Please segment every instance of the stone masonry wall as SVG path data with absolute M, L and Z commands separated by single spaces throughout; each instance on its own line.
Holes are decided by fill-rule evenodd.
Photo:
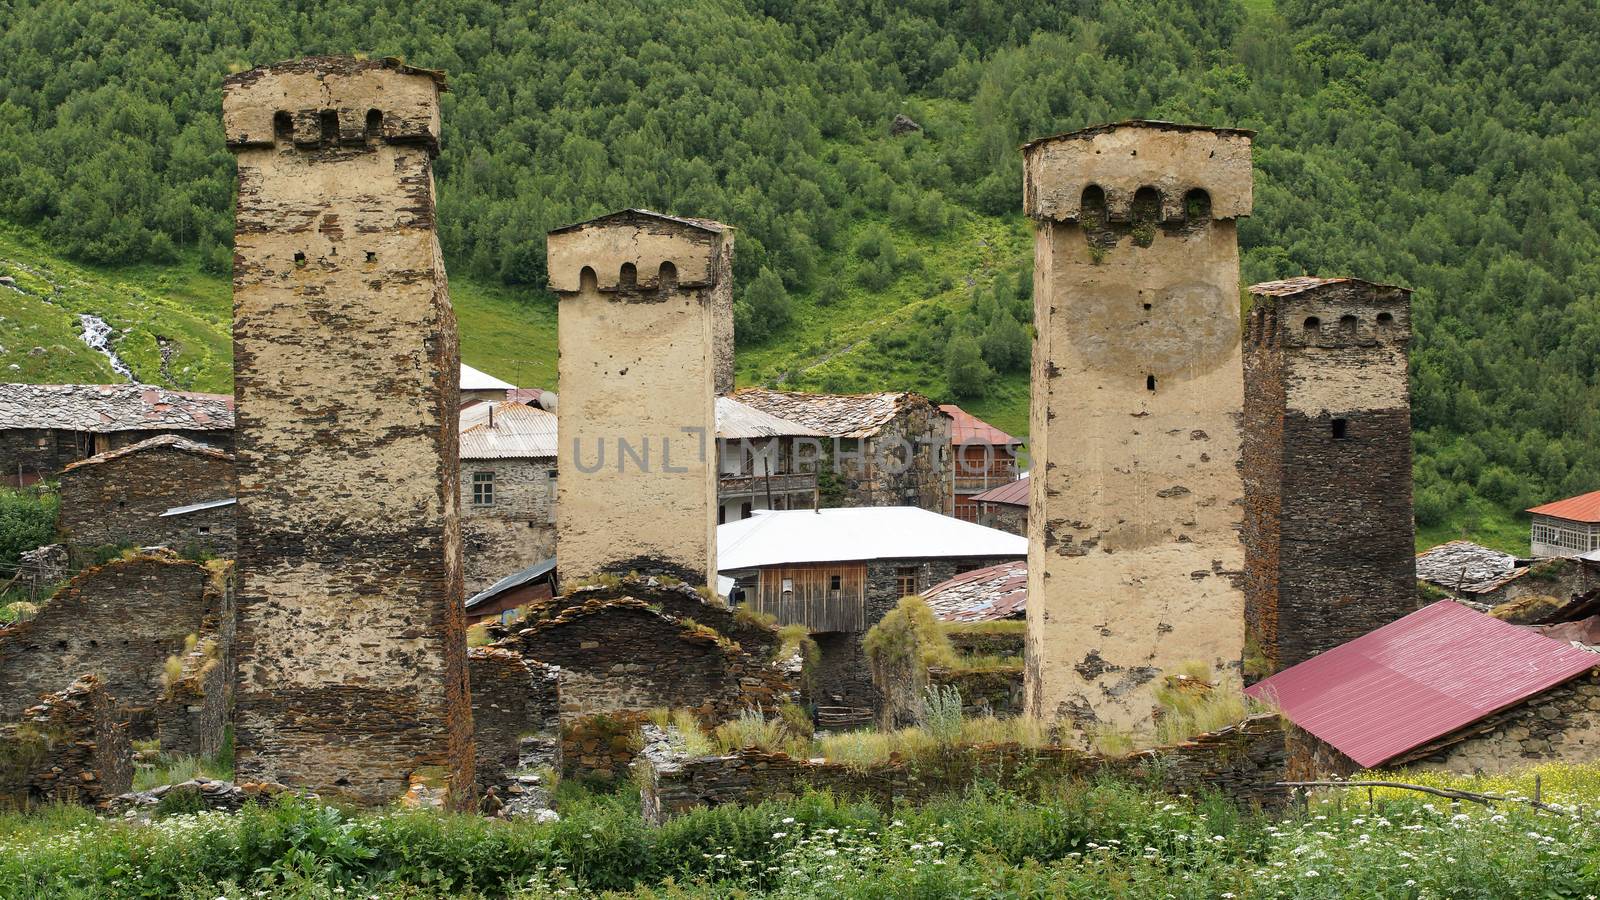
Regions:
M 99 806 L 130 789 L 133 771 L 130 736 L 102 682 L 87 674 L 26 710 L 18 720 L 0 723 L 0 808 L 24 809 L 58 803 Z
M 948 502 L 947 469 L 949 465 L 950 422 L 927 397 L 910 393 L 902 402 L 899 412 L 872 436 L 860 440 L 857 452 L 844 452 L 847 439 L 823 441 L 834 457 L 836 490 L 842 494 L 832 506 L 912 506 L 943 513 Z
M 471 596 L 507 576 L 555 556 L 555 522 L 556 468 L 554 459 L 475 459 L 462 461 L 461 498 L 465 594 Z M 473 474 L 480 472 L 493 473 L 494 504 L 486 506 L 473 505 Z
M 518 767 L 523 737 L 540 736 L 554 742 L 559 741 L 560 670 L 526 658 L 508 648 L 470 648 L 468 657 L 471 680 L 477 779 L 481 789 L 505 784 Z
M 162 513 L 171 508 L 234 497 L 236 489 L 233 460 L 219 451 L 195 452 L 170 446 L 157 446 L 97 462 L 83 462 L 67 467 L 59 477 L 61 504 L 59 523 L 64 541 L 82 550 L 108 544 L 127 543 L 138 547 L 163 546 L 179 551 L 201 547 L 220 557 L 232 558 L 236 550 L 232 508 L 162 518 Z
M 962 699 L 964 712 L 969 716 L 992 715 L 998 718 L 1011 718 L 1023 713 L 1024 671 L 1020 665 L 951 670 L 933 667 L 928 671 L 929 685 L 949 686 L 958 690 Z
M 1197 661 L 1226 679 L 1237 679 L 1243 650 L 1240 428 L 1243 395 L 1239 316 L 1237 219 L 1251 212 L 1251 134 L 1234 129 L 1129 121 L 1042 139 L 1024 147 L 1024 206 L 1035 225 L 1035 320 L 1031 420 L 1028 700 L 1031 715 L 1085 729 L 1103 725 L 1153 740 L 1154 690 L 1164 672 Z
M 182 675 L 176 682 L 167 686 L 152 710 L 162 753 L 209 757 L 222 749 L 227 725 L 231 719 L 232 694 L 234 689 L 234 671 L 221 635 L 208 635 L 199 641 L 196 650 L 184 657 Z
M 1354 280 L 1302 278 L 1253 286 L 1254 304 L 1245 340 L 1246 612 L 1249 641 L 1263 675 L 1287 668 L 1416 610 L 1407 347 L 1410 335 L 1408 291 Z
M 1023 536 L 1027 536 L 1028 507 L 1013 504 L 993 503 L 980 504 L 979 523 L 992 528 Z
M 837 763 L 816 763 L 752 749 L 726 756 L 699 757 L 661 765 L 643 772 L 641 800 L 646 821 L 657 823 L 695 807 L 735 803 L 748 805 L 771 799 L 796 797 L 808 791 L 828 791 L 839 797 L 871 801 L 887 809 L 898 802 L 916 803 L 941 795 L 962 792 L 979 780 L 1015 790 L 1054 779 L 1106 773 L 1133 778 L 1157 778 L 1168 792 L 1191 794 L 1214 789 L 1243 806 L 1279 807 L 1287 800 L 1286 790 L 1274 785 L 1284 777 L 1284 734 L 1275 716 L 1258 716 L 1238 725 L 1200 736 L 1183 744 L 1110 759 L 1069 748 L 989 744 L 955 747 L 932 759 L 881 764 L 864 771 Z
M 83 571 L 53 596 L 32 620 L 0 628 L 0 717 L 15 715 L 35 704 L 40 695 L 59 690 L 82 674 L 94 673 L 119 709 L 137 712 L 141 718 L 161 699 L 163 667 L 168 656 L 184 654 L 185 637 L 220 631 L 235 614 L 224 571 L 193 562 L 158 556 L 140 556 Z
M 726 255 L 732 253 L 732 232 L 720 224 L 629 210 L 551 232 L 547 240 L 550 287 L 560 297 L 558 426 L 560 443 L 557 515 L 562 579 L 577 582 L 599 574 L 667 574 L 699 586 L 715 582 L 716 479 L 714 394 L 717 380 L 718 289 Z
M 441 75 L 389 61 L 318 57 L 245 71 L 225 80 L 222 125 L 239 172 L 234 269 L 234 357 L 239 480 L 240 678 L 236 712 L 238 777 L 278 782 L 347 802 L 382 805 L 404 795 L 414 775 L 451 791 L 451 804 L 464 809 L 474 800 L 462 585 L 457 448 L 459 357 L 456 328 L 438 242 L 432 160 L 438 150 Z

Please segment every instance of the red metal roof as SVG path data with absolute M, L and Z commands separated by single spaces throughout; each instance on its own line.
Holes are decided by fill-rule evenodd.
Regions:
M 1015 438 L 965 411 L 955 404 L 941 404 L 939 408 L 953 419 L 951 441 L 953 445 L 972 444 L 986 444 L 1000 446 L 1005 446 L 1016 442 Z
M 972 496 L 971 501 L 983 503 L 998 503 L 1029 507 L 1029 479 L 1025 476 L 1014 481 Z
M 1249 687 L 1247 695 L 1275 704 L 1292 722 L 1332 745 L 1363 767 L 1374 767 L 1599 666 L 1600 655 L 1576 649 L 1522 627 L 1506 623 L 1445 599 Z
M 1600 491 L 1594 491 L 1565 499 L 1545 504 L 1528 509 L 1529 513 L 1549 516 L 1573 521 L 1589 523 L 1600 523 Z

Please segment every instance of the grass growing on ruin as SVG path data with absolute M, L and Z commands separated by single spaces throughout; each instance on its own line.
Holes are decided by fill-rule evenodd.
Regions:
M 1600 814 L 1574 814 L 1574 797 L 1600 797 L 1600 770 L 1578 766 L 1546 781 L 1545 797 L 1564 809 L 1550 814 L 1519 804 L 1444 810 L 1414 795 L 1313 799 L 1308 808 L 1267 815 L 1241 811 L 1220 799 L 1169 797 L 1121 780 L 1053 781 L 1015 794 L 978 789 L 964 796 L 887 810 L 817 795 L 751 806 L 692 811 L 657 829 L 642 824 L 635 794 L 594 795 L 564 788 L 561 822 L 502 821 L 414 812 L 352 813 L 289 798 L 236 814 L 205 813 L 165 818 L 148 827 L 97 819 L 83 809 L 53 808 L 26 815 L 0 814 L 0 897 L 486 897 L 545 898 L 558 896 L 803 898 L 972 897 L 1274 898 L 1583 897 L 1600 891 Z M 1442 778 L 1449 786 L 1472 787 L 1473 779 Z

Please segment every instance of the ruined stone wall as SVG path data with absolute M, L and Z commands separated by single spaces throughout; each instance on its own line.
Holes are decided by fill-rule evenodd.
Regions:
M 518 571 L 555 556 L 556 535 L 555 520 L 556 473 L 555 459 L 487 459 L 462 461 L 461 498 L 465 594 L 469 596 Z M 486 506 L 473 504 L 473 473 L 493 473 L 494 504 Z
M 898 802 L 918 803 L 937 796 L 960 793 L 979 781 L 1018 791 L 1065 777 L 1083 778 L 1099 773 L 1154 780 L 1169 792 L 1193 795 L 1211 789 L 1246 807 L 1277 808 L 1287 800 L 1286 790 L 1275 785 L 1284 778 L 1284 732 L 1274 716 L 1261 716 L 1178 745 L 1110 759 L 1066 747 L 1025 747 L 1013 744 L 957 746 L 928 759 L 887 763 L 864 770 L 836 763 L 815 763 L 750 748 L 732 755 L 694 758 L 653 767 L 643 773 L 641 799 L 645 820 L 656 823 L 696 807 L 735 803 L 748 805 L 771 799 L 792 798 L 810 791 L 827 791 L 838 797 L 873 802 L 888 809 Z
M 184 654 L 186 636 L 220 632 L 235 615 L 224 569 L 174 558 L 143 556 L 85 570 L 54 595 L 32 620 L 0 628 L 0 717 L 15 715 L 37 702 L 39 695 L 60 690 L 79 675 L 95 673 L 118 708 L 138 714 L 141 720 L 163 695 L 162 674 L 167 657 Z
M 88 450 L 92 445 L 92 435 L 54 429 L 0 429 L 0 483 L 12 485 L 27 484 L 51 478 L 67 464 L 89 455 Z
M 930 668 L 928 674 L 929 684 L 955 688 L 962 698 L 964 711 L 969 717 L 991 715 L 1001 719 L 1013 717 L 1024 713 L 1024 671 L 1020 665 L 953 670 L 940 668 Z
M 119 457 L 68 467 L 59 477 L 61 504 L 59 524 L 64 541 L 81 550 L 109 544 L 127 543 L 136 546 L 163 546 L 178 550 L 203 549 L 223 558 L 232 558 L 236 550 L 232 507 L 179 516 L 161 517 L 170 508 L 234 497 L 236 490 L 233 459 L 167 447 L 153 447 Z
M 562 579 L 574 582 L 599 574 L 667 574 L 695 584 L 714 584 L 716 508 L 715 398 L 719 302 L 716 294 L 732 235 L 720 224 L 627 211 L 550 233 L 548 244 L 550 287 L 560 298 L 560 400 L 557 409 L 560 444 L 557 515 Z
M 518 768 L 524 737 L 542 737 L 554 743 L 559 740 L 560 670 L 526 658 L 510 649 L 482 647 L 469 650 L 468 656 L 472 696 L 477 780 L 481 789 L 506 783 Z
M 156 732 L 162 753 L 196 756 L 212 756 L 222 748 L 227 724 L 230 720 L 234 670 L 223 648 L 221 635 L 209 635 L 202 639 L 196 650 L 185 656 L 181 678 L 174 683 L 166 685 L 153 710 Z
M 861 439 L 838 439 L 823 442 L 833 457 L 833 502 L 824 502 L 825 506 L 914 506 L 944 514 L 949 504 L 950 422 L 929 399 L 913 393 L 902 402 L 900 411 L 873 436 Z
M 241 779 L 271 780 L 351 802 L 378 804 L 400 798 L 414 773 L 453 784 L 456 805 L 471 802 L 472 752 L 463 618 L 457 451 L 459 357 L 455 325 L 436 233 L 432 157 L 438 152 L 440 76 L 394 62 L 321 57 L 255 69 L 226 79 L 223 130 L 239 168 L 234 271 L 234 355 L 239 475 L 240 683 L 236 710 L 237 770 Z
M 16 721 L 0 722 L 0 808 L 24 809 L 60 803 L 97 806 L 108 802 L 131 787 L 133 769 L 130 737 L 117 709 L 100 679 L 86 674 L 29 708 Z
M 1151 694 L 1162 672 L 1196 660 L 1227 678 L 1237 678 L 1243 646 L 1240 439 L 1242 379 L 1239 337 L 1237 219 L 1251 207 L 1250 133 L 1155 123 L 1125 123 L 1037 141 L 1025 148 L 1025 209 L 1035 221 L 1036 338 L 1032 371 L 1028 703 L 1032 715 L 1083 727 L 1107 726 L 1149 737 L 1155 705 Z
M 1410 327 L 1408 291 L 1354 280 L 1292 279 L 1252 287 L 1254 302 L 1245 341 L 1246 609 L 1251 652 L 1259 651 L 1261 676 L 1296 664 L 1417 610 L 1412 504 L 1411 439 L 1407 360 Z

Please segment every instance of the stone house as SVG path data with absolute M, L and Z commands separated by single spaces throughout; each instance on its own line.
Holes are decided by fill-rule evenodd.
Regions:
M 877 697 L 860 643 L 866 631 L 908 595 L 915 595 L 964 571 L 1027 558 L 1027 539 L 914 507 L 861 508 L 766 512 L 718 527 L 718 551 L 722 574 L 734 578 L 748 608 L 775 617 L 780 625 L 805 624 L 821 650 L 821 660 L 812 679 L 814 700 L 822 724 L 837 725 L 869 721 Z
M 733 398 L 754 408 L 815 430 L 829 440 L 823 441 L 824 457 L 819 484 L 822 506 L 914 506 L 937 513 L 947 510 L 950 504 L 948 474 L 952 421 L 924 396 L 909 391 L 853 395 L 819 394 L 748 388 L 733 393 Z
M 158 435 L 172 435 L 207 444 L 225 451 L 233 449 L 233 397 L 224 395 L 172 391 L 148 385 L 128 384 L 102 385 L 83 384 L 37 385 L 0 383 L 0 484 L 25 485 L 49 478 L 69 464 L 102 453 L 127 447 Z
M 460 411 L 460 500 L 465 590 L 471 595 L 555 555 L 557 450 L 556 415 L 537 406 L 505 401 L 476 403 Z
M 507 622 L 511 610 L 532 604 L 549 602 L 554 597 L 556 574 L 556 560 L 552 557 L 507 576 L 467 599 L 465 605 L 467 624 L 471 625 L 492 618 Z
M 1026 472 L 1016 480 L 974 495 L 970 498 L 977 508 L 977 523 L 1024 537 L 1028 532 L 1028 512 L 1030 500 L 1030 483 Z
M 238 489 L 232 453 L 186 438 L 165 433 L 116 450 L 110 450 L 67 465 L 59 475 L 61 505 L 59 525 L 64 542 L 79 551 L 110 544 L 128 543 L 140 547 L 162 546 L 185 552 L 201 548 L 219 557 L 232 558 L 236 547 L 231 505 Z
M 1484 608 L 1490 608 L 1513 602 L 1527 602 L 1535 598 L 1547 598 L 1547 602 L 1558 603 L 1600 586 L 1600 559 L 1591 560 L 1581 557 L 1521 558 L 1465 540 L 1457 540 L 1438 545 L 1415 555 L 1417 580 L 1452 596 Z
M 1015 481 L 1018 476 L 1017 453 L 1022 444 L 1019 440 L 967 412 L 954 404 L 942 404 L 939 408 L 951 421 L 950 492 L 948 514 L 964 521 L 981 522 L 981 507 L 974 496 Z
M 1527 510 L 1531 517 L 1531 554 L 1536 557 L 1568 557 L 1600 552 L 1600 490 L 1533 507 Z
M 821 433 L 801 424 L 774 416 L 727 396 L 716 398 L 718 450 L 718 524 L 750 517 L 757 510 L 815 509 L 818 504 L 818 465 L 822 450 Z
M 1451 600 L 1440 601 L 1274 675 L 1246 689 L 1248 696 L 1274 704 L 1291 723 L 1289 780 L 1349 775 L 1367 768 L 1417 768 L 1496 774 L 1552 759 L 1581 765 L 1600 761 L 1600 656 L 1481 613 Z

